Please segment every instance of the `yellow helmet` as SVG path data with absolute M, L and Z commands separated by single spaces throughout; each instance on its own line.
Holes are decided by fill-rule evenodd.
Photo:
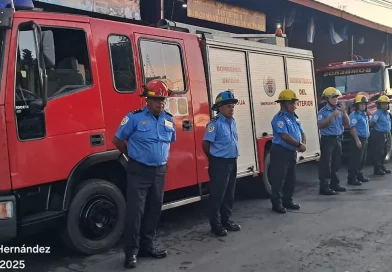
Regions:
M 355 104 L 360 103 L 368 103 L 368 101 L 367 96 L 366 96 L 362 94 L 358 94 L 355 98 L 354 102 Z
M 281 91 L 279 95 L 278 100 L 274 101 L 279 103 L 281 102 L 290 101 L 298 101 L 299 99 L 297 97 L 296 93 L 294 91 L 287 89 L 282 91 Z
M 388 96 L 384 95 L 380 96 L 377 100 L 376 103 L 390 103 L 390 100 Z
M 340 91 L 337 89 L 333 87 L 329 87 L 325 89 L 322 94 L 323 97 L 331 97 L 340 96 L 342 95 Z

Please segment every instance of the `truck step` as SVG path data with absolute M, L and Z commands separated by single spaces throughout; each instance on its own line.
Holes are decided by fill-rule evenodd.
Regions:
M 66 213 L 63 211 L 44 211 L 46 212 L 42 212 L 23 217 L 22 220 L 21 225 L 24 226 L 31 224 L 49 220 L 50 219 L 59 218 L 57 217 L 61 217 Z
M 200 196 L 194 196 L 196 197 L 191 197 L 178 200 L 166 203 L 163 205 L 162 210 L 166 210 L 177 207 L 185 205 L 196 202 L 201 201 L 202 197 Z

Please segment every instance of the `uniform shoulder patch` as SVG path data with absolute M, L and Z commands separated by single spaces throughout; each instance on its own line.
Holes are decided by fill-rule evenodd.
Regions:
M 171 117 L 173 117 L 173 115 L 167 111 L 164 112 Z
M 375 114 L 373 117 L 374 120 L 377 121 L 379 117 L 377 117 L 379 116 Z
M 278 120 L 277 125 L 279 128 L 283 128 L 284 126 L 284 122 L 283 121 L 279 121 Z
M 214 131 L 215 129 L 215 125 L 210 125 L 207 127 L 207 131 L 210 133 Z
M 138 109 L 131 112 L 131 113 L 135 114 L 140 113 L 143 111 L 142 109 Z
M 126 116 L 122 119 L 121 124 L 122 126 L 128 123 L 129 119 L 129 118 L 130 117 Z
M 218 114 L 217 116 L 212 117 L 211 120 L 212 121 L 217 121 L 219 118 Z

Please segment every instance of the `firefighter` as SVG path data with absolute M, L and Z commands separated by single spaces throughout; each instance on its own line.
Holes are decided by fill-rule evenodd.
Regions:
M 370 134 L 369 127 L 367 112 L 367 108 L 368 100 L 365 95 L 360 94 L 355 97 L 354 103 L 355 111 L 352 112 L 349 117 L 350 121 L 350 130 L 351 134 L 350 147 L 350 159 L 348 169 L 348 184 L 360 186 L 364 182 L 369 182 L 369 179 L 364 177 L 362 170 L 366 159 L 368 142 L 368 138 Z
M 235 105 L 238 101 L 230 90 L 218 94 L 211 110 L 217 111 L 217 116 L 213 117 L 207 125 L 202 144 L 203 150 L 209 161 L 210 193 L 209 213 L 208 217 L 211 228 L 211 232 L 218 236 L 226 236 L 228 231 L 238 231 L 242 228 L 237 224 L 230 220 L 232 213 L 236 182 L 237 168 L 237 157 L 239 156 L 238 143 L 238 136 L 236 123 L 233 117 Z
M 388 141 L 390 136 L 391 126 L 391 120 L 389 112 L 388 113 L 390 101 L 389 96 L 381 95 L 376 102 L 377 106 L 377 110 L 372 116 L 369 124 L 372 129 L 371 133 L 369 146 L 371 146 L 372 154 L 372 158 L 374 169 L 374 175 L 381 175 L 390 174 L 391 170 L 385 168 L 384 164 L 388 149 Z
M 128 156 L 127 171 L 127 201 L 124 237 L 125 241 L 125 260 L 124 267 L 133 269 L 137 264 L 137 256 L 146 257 L 163 258 L 167 256 L 167 251 L 153 247 L 153 241 L 157 225 L 160 217 L 167 171 L 167 164 L 171 143 L 175 142 L 176 138 L 175 125 L 171 114 L 164 111 L 166 99 L 169 95 L 169 90 L 166 84 L 160 80 L 153 80 L 147 84 L 141 96 L 146 98 L 146 107 L 133 111 L 124 117 L 115 135 L 113 142 L 122 153 Z
M 283 90 L 279 95 L 277 103 L 280 103 L 281 110 L 274 116 L 271 123 L 273 131 L 273 136 L 272 145 L 270 151 L 270 167 L 272 194 L 271 198 L 272 206 L 272 210 L 278 213 L 286 213 L 286 209 L 299 210 L 301 206 L 293 202 L 293 196 L 295 188 L 296 176 L 297 152 L 306 152 L 306 137 L 302 128 L 298 117 L 295 113 L 296 108 L 295 104 L 298 100 L 295 92 L 291 90 Z
M 344 127 L 349 127 L 349 118 L 344 105 L 338 106 L 338 98 L 341 94 L 340 91 L 333 87 L 328 87 L 323 91 L 322 96 L 327 102 L 325 106 L 318 112 L 318 126 L 320 130 L 321 138 L 320 142 L 321 154 L 319 168 L 320 191 L 318 192 L 322 195 L 334 195 L 338 192 L 345 192 L 346 188 L 340 185 L 340 182 L 338 174 L 340 168 L 342 152 L 342 146 L 341 144 Z

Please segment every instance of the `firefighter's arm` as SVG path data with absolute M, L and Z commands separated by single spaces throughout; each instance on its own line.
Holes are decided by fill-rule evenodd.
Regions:
M 357 132 L 356 126 L 358 121 L 354 115 L 352 118 L 351 116 L 350 123 L 350 133 L 353 138 L 357 144 L 357 146 L 359 142 L 360 144 L 360 141 L 358 137 Z
M 121 122 L 121 123 L 114 137 L 112 142 L 120 152 L 126 155 L 128 155 L 127 146 L 125 142 L 125 141 L 129 139 L 130 135 L 134 132 L 133 119 L 133 118 L 132 114 L 128 114 L 130 115 L 125 116 Z
M 277 132 L 284 141 L 291 145 L 296 146 L 294 147 L 299 147 L 301 143 L 295 140 L 288 132 L 287 126 L 283 119 L 281 118 L 277 118 L 272 121 L 273 130 Z
M 343 125 L 345 128 L 349 128 L 350 124 L 350 123 L 349 117 L 346 110 L 344 110 L 343 113 Z
M 115 136 L 113 139 L 113 143 L 120 152 L 126 155 L 128 155 L 127 146 L 125 142 L 123 141 L 122 141 Z
M 203 138 L 202 147 L 204 152 L 207 157 L 210 157 L 210 151 L 209 153 L 211 143 L 215 142 L 217 126 L 216 128 L 216 123 L 215 121 L 211 121 L 207 124 L 205 133 Z
M 321 111 L 318 115 L 318 120 L 317 125 L 318 123 L 318 128 L 321 129 L 328 127 L 333 120 L 339 113 L 339 111 L 335 111 L 327 117 L 326 113 Z
M 205 140 L 204 141 L 203 139 L 202 144 L 203 151 L 208 158 L 210 155 L 209 151 L 210 149 L 210 142 L 209 142 Z
M 370 128 L 374 128 L 375 124 L 376 124 L 379 117 L 377 114 L 377 112 L 375 113 L 371 116 L 369 124 Z

